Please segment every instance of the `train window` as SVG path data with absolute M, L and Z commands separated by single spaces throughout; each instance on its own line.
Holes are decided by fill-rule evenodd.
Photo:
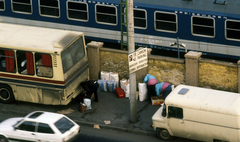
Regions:
M 159 12 L 155 12 L 155 29 L 157 30 L 169 32 L 177 32 L 177 15 L 174 13 Z
M 115 6 L 101 5 L 96 5 L 96 21 L 99 23 L 107 24 L 116 25 L 117 23 L 117 13 L 116 8 Z
M 53 17 L 60 17 L 60 13 L 59 6 L 60 8 L 59 4 L 59 0 L 39 0 L 40 14 L 40 15 L 44 16 Z
M 226 32 L 225 30 L 226 34 L 226 38 L 240 40 L 240 21 L 235 21 L 227 20 L 226 23 L 226 30 L 225 28 Z
M 214 20 L 213 18 L 199 17 L 192 17 L 192 31 L 193 35 L 203 36 L 207 36 L 212 37 L 215 35 Z
M 15 12 L 22 13 L 26 13 L 31 14 L 32 12 L 32 1 L 30 0 L 12 0 L 12 10 Z
M 135 28 L 144 28 L 144 30 L 147 26 L 146 22 L 147 20 L 146 15 L 146 11 L 144 10 L 138 9 L 134 9 L 134 24 Z
M 86 3 L 76 2 L 73 1 L 68 1 L 67 4 L 68 11 L 67 9 L 68 14 L 68 18 L 74 20 L 80 20 L 87 21 L 88 19 L 88 7 Z
M 4 0 L 0 0 L 0 10 L 4 10 L 5 8 Z

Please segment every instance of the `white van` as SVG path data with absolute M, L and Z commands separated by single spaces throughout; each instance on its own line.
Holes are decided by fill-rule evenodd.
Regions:
M 158 109 L 152 118 L 154 129 L 157 133 L 158 137 L 163 140 L 171 140 L 173 136 L 181 137 L 189 139 L 211 142 L 240 142 L 240 94 L 223 91 L 216 90 L 183 85 L 179 85 L 169 94 L 164 103 L 163 106 Z

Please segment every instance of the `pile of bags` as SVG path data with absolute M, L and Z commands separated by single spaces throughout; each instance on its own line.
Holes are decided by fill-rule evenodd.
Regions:
M 107 72 L 101 71 L 101 78 L 102 79 L 98 80 L 99 87 L 98 90 L 100 91 L 113 92 L 115 91 L 115 87 L 116 89 L 119 85 L 119 77 L 118 73 L 111 72 Z

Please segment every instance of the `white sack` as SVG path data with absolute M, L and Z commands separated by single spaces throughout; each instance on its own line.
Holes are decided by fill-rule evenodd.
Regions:
M 139 92 L 139 101 L 143 101 L 147 99 L 147 84 L 145 83 L 140 83 L 138 84 Z
M 117 82 L 115 81 L 107 81 L 107 88 L 108 92 L 113 92 L 114 93 L 115 92 L 115 88 L 117 88 Z
M 112 72 L 110 72 L 110 78 L 109 76 L 110 79 L 108 80 L 115 81 L 117 82 L 117 87 L 119 87 L 119 77 L 118 73 Z
M 109 72 L 101 71 L 101 80 L 110 80 L 110 73 Z
M 98 86 L 98 91 L 107 91 L 107 80 L 98 80 L 99 88 Z
M 130 86 L 129 82 L 125 82 L 127 83 L 124 83 L 124 87 L 125 97 L 129 97 L 130 90 Z
M 120 80 L 120 86 L 124 91 L 125 89 L 125 83 L 128 82 L 127 79 L 123 78 L 124 79 Z

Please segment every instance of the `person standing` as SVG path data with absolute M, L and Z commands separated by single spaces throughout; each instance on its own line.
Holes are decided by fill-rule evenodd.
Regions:
M 98 96 L 97 91 L 99 86 L 98 82 L 93 80 L 88 80 L 90 81 L 81 82 L 80 85 L 86 92 L 87 97 L 90 98 L 92 97 L 90 96 L 94 93 L 95 98 L 94 99 L 95 103 L 96 102 L 100 101 L 98 100 Z

